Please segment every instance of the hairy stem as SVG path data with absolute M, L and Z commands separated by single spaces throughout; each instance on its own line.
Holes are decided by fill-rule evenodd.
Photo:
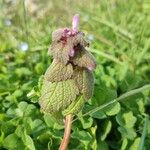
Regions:
M 59 148 L 59 150 L 66 150 L 70 139 L 71 128 L 72 122 L 72 118 L 73 118 L 72 114 L 70 114 L 66 116 L 65 121 L 65 129 L 63 139 Z

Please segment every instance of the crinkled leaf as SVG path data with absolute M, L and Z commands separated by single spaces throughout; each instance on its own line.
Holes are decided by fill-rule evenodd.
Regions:
M 94 78 L 92 72 L 88 71 L 88 70 L 77 67 L 74 71 L 73 78 L 75 80 L 76 84 L 78 87 L 81 93 L 83 93 L 83 95 L 85 99 L 89 99 L 91 98 L 93 94 L 94 84 Z
M 73 73 L 73 68 L 71 64 L 70 63 L 66 65 L 57 61 L 53 61 L 53 62 L 47 70 L 44 76 L 45 79 L 50 82 L 58 82 L 63 80 L 70 79 Z
M 58 29 L 52 32 L 52 41 L 59 41 L 61 38 L 63 34 L 64 30 L 64 28 L 59 28 L 61 29 Z
M 96 68 L 96 62 L 93 56 L 91 56 L 93 55 L 89 53 L 85 48 L 81 46 L 79 49 L 81 50 L 77 50 L 75 55 L 72 59 L 72 62 L 76 65 L 81 66 L 79 67 L 91 68 L 92 70 Z
M 70 79 L 71 80 L 62 81 L 57 83 L 57 82 L 52 83 L 48 82 L 44 82 L 40 99 L 39 101 L 41 108 L 44 112 L 51 113 L 57 112 L 61 110 L 64 110 L 70 103 L 76 99 L 77 94 L 79 94 L 79 91 L 76 85 L 75 84 L 74 80 Z
M 69 52 L 71 48 L 72 50 L 72 45 L 67 44 L 69 45 L 64 44 L 61 42 L 53 42 L 51 45 L 51 49 L 50 47 L 49 52 L 53 57 L 53 58 L 58 60 L 62 63 L 65 64 L 69 61 Z
M 79 44 L 84 47 L 88 46 L 89 44 L 84 38 L 82 31 L 81 33 L 80 31 L 77 35 L 72 38 L 72 42 L 74 46 L 77 46 Z

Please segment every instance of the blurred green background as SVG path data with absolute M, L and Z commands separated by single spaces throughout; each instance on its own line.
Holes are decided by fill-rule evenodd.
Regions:
M 73 124 L 71 138 L 68 149 L 75 150 L 149 150 L 150 146 L 150 123 L 149 119 L 150 109 L 150 94 L 149 90 L 150 78 L 150 0 L 70 0 L 41 0 L 0 0 L 0 149 L 17 150 L 57 150 L 63 135 L 63 127 L 52 121 L 49 115 L 44 115 L 40 112 L 40 108 L 38 102 L 39 93 L 41 82 L 41 78 L 47 68 L 51 62 L 51 58 L 47 52 L 51 42 L 51 35 L 52 31 L 59 27 L 71 26 L 71 22 L 72 16 L 76 13 L 80 13 L 80 29 L 85 33 L 86 37 L 91 43 L 89 49 L 97 59 L 97 68 L 95 72 L 95 91 L 92 100 L 85 104 L 83 111 L 78 114 L 78 118 Z M 129 92 L 136 88 L 139 88 L 148 84 L 142 91 L 137 91 L 135 95 L 125 98 L 91 114 L 89 111 L 107 104 L 124 93 Z M 83 116 L 84 113 L 89 115 Z

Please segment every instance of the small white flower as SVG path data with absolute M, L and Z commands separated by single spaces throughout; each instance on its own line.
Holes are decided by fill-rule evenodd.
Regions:
M 12 22 L 10 21 L 12 20 L 6 19 L 5 18 L 4 23 L 6 26 L 11 26 Z
M 27 51 L 29 47 L 28 45 L 29 44 L 25 42 L 21 42 L 20 46 L 19 46 L 22 52 L 23 51 Z
M 88 40 L 93 41 L 94 39 L 94 35 L 92 34 L 88 34 L 87 36 Z

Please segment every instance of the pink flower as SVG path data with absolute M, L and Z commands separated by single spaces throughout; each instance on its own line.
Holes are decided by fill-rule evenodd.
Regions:
M 73 57 L 75 53 L 74 49 L 72 49 L 74 48 L 70 49 L 69 54 L 70 57 Z
M 73 31 L 77 32 L 78 31 L 79 19 L 79 14 L 75 14 L 77 15 L 74 15 L 72 23 L 72 27 Z

